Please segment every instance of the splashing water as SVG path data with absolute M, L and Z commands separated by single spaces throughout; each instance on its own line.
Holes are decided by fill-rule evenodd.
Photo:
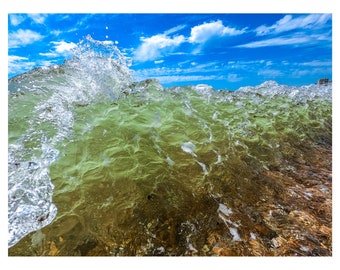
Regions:
M 127 61 L 115 46 L 95 41 L 88 35 L 79 45 L 75 51 L 73 59 L 66 62 L 62 65 L 36 69 L 28 73 L 15 77 L 9 81 L 9 155 L 8 159 L 9 165 L 9 246 L 13 245 L 27 234 L 49 224 L 56 217 L 57 209 L 52 202 L 53 185 L 49 175 L 49 166 L 58 159 L 59 151 L 55 147 L 65 147 L 68 141 L 72 140 L 74 120 L 73 106 L 83 106 L 89 103 L 103 99 L 116 100 L 126 94 L 127 85 L 131 84 L 131 79 Z M 18 124 L 23 125 L 18 132 Z
M 270 172 L 293 173 L 292 160 L 307 159 L 310 151 L 321 145 L 331 145 L 331 108 L 332 86 L 318 86 L 288 87 L 271 81 L 255 87 L 244 87 L 234 92 L 217 91 L 206 85 L 164 88 L 155 79 L 134 83 L 127 59 L 111 44 L 94 40 L 88 36 L 76 48 L 74 58 L 58 66 L 37 69 L 9 80 L 9 243 L 12 254 L 45 255 L 209 255 L 220 253 L 217 248 L 222 248 L 219 236 L 231 247 L 244 246 L 261 238 L 278 243 L 279 239 L 274 237 L 279 230 L 270 219 L 265 219 L 264 208 L 273 210 L 275 200 L 283 205 L 288 195 L 282 191 L 279 181 L 268 181 Z M 305 200 L 293 203 L 304 205 L 315 195 L 306 195 Z M 290 217 L 301 215 L 292 207 L 289 211 Z M 298 192 L 293 183 L 286 192 Z M 328 187 L 324 184 L 320 189 L 328 196 Z M 307 253 L 305 242 L 301 252 Z

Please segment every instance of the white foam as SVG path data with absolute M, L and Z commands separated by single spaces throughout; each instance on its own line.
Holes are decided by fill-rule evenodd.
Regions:
M 186 142 L 182 144 L 181 149 L 185 152 L 190 154 L 195 157 L 197 157 L 197 155 L 193 152 L 196 150 L 196 146 L 191 142 Z
M 229 230 L 233 237 L 232 241 L 240 241 L 241 239 L 238 233 L 238 230 L 236 228 L 230 227 Z

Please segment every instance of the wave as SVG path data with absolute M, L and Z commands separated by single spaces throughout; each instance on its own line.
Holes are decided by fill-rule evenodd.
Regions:
M 203 204 L 210 198 L 221 198 L 228 185 L 239 185 L 254 178 L 264 171 L 285 165 L 285 161 L 299 154 L 304 155 L 304 148 L 318 144 L 331 144 L 332 131 L 331 116 L 332 87 L 315 85 L 296 87 L 281 85 L 271 80 L 255 87 L 243 87 L 233 92 L 215 90 L 207 85 L 164 88 L 158 81 L 151 79 L 134 83 L 129 60 L 112 44 L 97 41 L 88 36 L 78 44 L 74 57 L 60 65 L 36 69 L 9 80 L 9 135 L 8 158 L 9 167 L 8 204 L 9 247 L 13 246 L 30 233 L 52 225 L 51 234 L 65 222 L 64 234 L 71 233 L 66 227 L 75 218 L 86 232 L 97 230 L 98 239 L 107 238 L 114 239 L 120 233 L 131 231 L 138 235 L 144 230 L 144 237 L 150 237 L 140 225 L 145 223 L 150 233 L 157 223 L 159 228 L 180 212 L 188 214 L 187 219 L 179 215 L 186 231 L 193 224 L 191 211 L 203 217 L 203 212 L 192 211 L 189 206 L 200 208 L 209 212 Z M 235 224 L 229 228 L 234 240 L 239 239 L 238 230 Z M 144 202 L 156 201 L 158 209 Z M 216 209 L 225 209 L 225 205 L 217 202 Z M 188 250 L 192 233 L 188 233 Z M 105 225 L 108 229 L 96 228 Z M 227 214 L 219 213 L 225 219 Z
M 74 57 L 61 65 L 39 68 L 15 77 L 9 80 L 9 157 L 9 246 L 13 245 L 27 234 L 49 224 L 56 217 L 57 210 L 52 201 L 52 191 L 54 187 L 49 176 L 49 167 L 51 163 L 58 159 L 59 151 L 56 146 L 71 136 L 74 123 L 73 106 L 82 106 L 103 99 L 115 100 L 126 93 L 127 85 L 131 84 L 131 73 L 127 66 L 128 62 L 115 46 L 96 41 L 88 35 L 78 46 L 74 53 Z M 17 127 L 20 122 L 21 128 Z M 25 119 L 28 115 L 29 119 Z

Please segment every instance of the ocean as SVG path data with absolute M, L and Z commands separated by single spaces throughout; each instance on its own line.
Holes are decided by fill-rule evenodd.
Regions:
M 10 256 L 193 256 L 297 256 L 332 256 L 332 85 L 289 86 L 267 81 L 257 86 L 245 86 L 235 91 L 217 90 L 204 84 L 165 88 L 155 79 L 134 82 L 128 61 L 114 45 L 87 38 L 78 44 L 74 57 L 60 65 L 37 68 L 8 80 L 8 251 Z

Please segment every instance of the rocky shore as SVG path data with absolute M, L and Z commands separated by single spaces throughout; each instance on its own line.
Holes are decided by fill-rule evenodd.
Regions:
M 170 256 L 328 256 L 332 256 L 332 149 L 330 144 L 319 144 L 312 148 L 306 148 L 303 155 L 298 153 L 279 167 L 269 168 L 241 186 L 231 183 L 224 190 L 223 196 L 205 200 L 207 204 L 218 205 L 205 215 L 201 213 L 196 215 L 196 219 L 209 223 L 209 229 L 204 228 L 197 222 L 184 222 L 185 217 L 173 215 L 170 219 L 170 214 L 163 218 L 160 209 L 156 209 L 148 213 L 142 213 L 154 217 L 139 226 L 139 232 L 131 225 L 131 230 L 117 231 L 109 224 L 101 224 L 96 233 L 103 237 L 98 237 L 88 231 L 84 231 L 82 222 L 74 218 L 55 222 L 39 231 L 29 235 L 16 245 L 9 249 L 9 256 Z M 157 207 L 157 198 L 150 194 L 145 201 L 154 202 Z M 192 213 L 197 210 L 192 207 Z

